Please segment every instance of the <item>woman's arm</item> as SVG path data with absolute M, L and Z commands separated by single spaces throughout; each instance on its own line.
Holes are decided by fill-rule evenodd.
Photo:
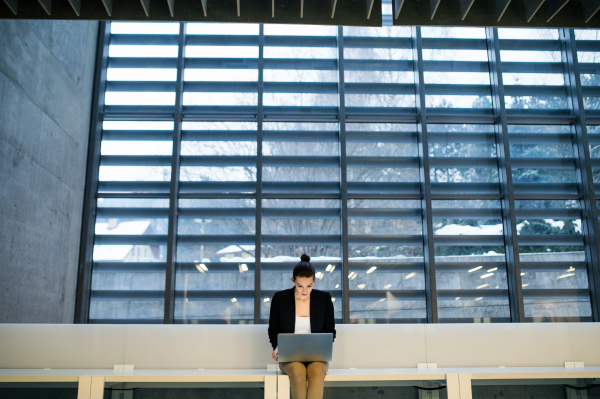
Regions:
M 277 339 L 278 341 L 279 328 L 280 330 L 279 323 L 279 299 L 277 293 L 275 293 L 271 301 L 270 314 L 268 332 L 270 342 L 274 350 L 277 348 L 278 344 Z
M 333 340 L 335 340 L 336 334 L 335 325 L 334 308 L 331 295 L 328 291 L 327 293 L 326 298 L 326 305 L 325 319 L 323 328 L 324 332 L 333 334 Z

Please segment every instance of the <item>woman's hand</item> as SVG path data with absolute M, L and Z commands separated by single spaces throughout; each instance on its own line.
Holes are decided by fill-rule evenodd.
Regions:
M 272 356 L 272 358 L 277 361 L 278 359 L 278 347 L 273 351 Z

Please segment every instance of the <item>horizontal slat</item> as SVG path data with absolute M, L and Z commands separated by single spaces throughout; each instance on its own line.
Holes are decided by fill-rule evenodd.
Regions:
M 377 301 L 375 300 L 383 299 L 390 300 L 425 301 L 425 290 L 359 290 L 351 288 L 349 294 L 351 300 L 355 301 L 364 300 Z
M 344 36 L 344 48 L 381 48 L 412 49 L 412 38 L 400 38 L 378 37 L 360 37 Z
M 332 156 L 311 156 L 295 157 L 273 156 L 264 156 L 262 159 L 262 163 L 263 167 L 339 167 L 339 158 Z
M 574 159 L 570 158 L 512 158 L 511 161 L 513 169 L 526 169 L 524 168 L 533 169 L 571 169 L 575 168 L 575 163 Z
M 501 51 L 504 50 L 533 51 L 560 51 L 560 44 L 558 40 L 523 40 L 501 39 L 500 42 L 500 47 Z M 579 41 L 578 46 L 579 48 Z
M 419 168 L 419 159 L 416 157 L 347 157 L 347 166 L 350 167 L 382 168 Z
M 264 82 L 264 93 L 304 93 L 327 94 L 338 94 L 338 83 L 308 82 Z
M 167 235 L 152 235 L 148 234 L 138 235 L 97 234 L 96 234 L 94 244 L 97 245 L 166 245 L 167 239 Z
M 414 68 L 414 64 L 412 60 L 382 60 L 360 59 L 344 59 L 344 67 L 345 71 L 379 71 L 402 72 L 412 72 Z
M 396 199 L 401 198 L 421 198 L 420 185 L 418 182 L 399 183 L 388 183 L 374 182 L 370 183 L 356 182 L 347 182 L 347 190 L 349 198 L 369 198 L 369 196 L 377 193 L 382 194 L 389 194 L 391 197 Z
M 304 235 L 300 236 L 296 235 L 262 235 L 262 245 L 294 245 L 324 245 L 337 246 L 341 245 L 341 237 L 338 235 Z
M 248 270 L 244 272 L 253 272 L 255 269 L 255 263 L 251 257 L 248 261 L 236 262 L 203 262 L 205 270 L 205 273 L 231 273 L 240 274 L 240 265 L 245 264 Z M 195 262 L 177 262 L 177 273 L 199 273 L 200 261 Z M 262 266 L 260 270 L 264 270 Z M 180 279 L 180 276 L 176 277 Z
M 133 182 L 125 181 L 100 181 L 98 189 L 99 193 L 113 192 L 126 193 L 133 193 L 137 192 L 142 193 L 168 193 L 170 189 L 170 184 L 168 181 L 164 182 L 156 181 Z
M 228 36 L 224 35 L 186 35 L 186 45 L 189 46 L 258 46 L 258 36 L 244 35 L 232 35 Z
M 565 271 L 571 267 L 575 268 L 575 272 L 580 273 L 587 272 L 587 266 L 585 262 L 580 262 L 572 261 L 574 262 L 562 261 L 536 262 L 527 262 L 521 261 L 520 263 L 522 272 L 548 272 Z
M 416 145 L 417 141 L 417 132 L 411 132 L 358 132 L 346 131 L 346 143 L 412 143 Z M 347 129 L 351 129 L 353 125 L 349 124 L 345 124 Z
M 194 235 L 184 234 L 182 235 L 178 235 L 178 243 L 184 245 L 194 245 L 198 244 L 217 245 L 254 245 L 255 241 L 255 235 Z
M 164 291 L 154 290 L 91 290 L 91 301 L 96 301 L 164 301 Z
M 566 86 L 537 85 L 505 85 L 505 96 L 545 96 L 566 97 L 567 93 Z
M 426 95 L 461 95 L 484 96 L 491 96 L 491 89 L 489 85 L 460 84 L 425 84 L 425 91 Z
M 188 69 L 258 69 L 258 59 L 252 58 L 186 58 L 185 63 L 185 68 Z
M 421 209 L 380 209 L 368 208 L 370 209 L 362 208 L 348 208 L 347 214 L 350 219 L 382 219 L 386 220 L 391 219 L 421 219 Z
M 157 57 L 147 58 L 125 57 L 109 57 L 108 62 L 108 68 L 138 68 L 173 69 L 177 68 L 177 57 L 169 58 L 161 58 Z
M 504 300 L 508 303 L 508 290 L 504 289 L 497 289 L 453 290 L 439 290 L 438 288 L 437 293 L 438 300 L 456 300 L 457 297 L 460 297 L 460 300 L 474 300 L 480 298 L 483 300 Z
M 437 168 L 446 168 L 444 167 L 453 168 L 490 168 L 497 169 L 498 165 L 497 164 L 498 160 L 495 158 L 464 157 L 448 157 L 444 158 L 438 157 L 430 157 L 429 160 L 430 164 L 430 168 L 436 167 Z
M 253 208 L 189 208 L 179 207 L 178 213 L 180 218 L 195 218 L 218 219 L 254 219 L 256 216 L 256 210 Z
M 178 290 L 175 291 L 175 296 L 176 300 L 180 300 L 185 299 L 189 301 L 225 301 L 230 302 L 234 298 L 238 301 L 254 301 L 254 290 L 240 290 L 220 291 L 215 289 L 213 290 L 191 290 L 189 289 L 184 291 Z
M 202 93 L 217 93 L 215 92 L 224 93 L 256 93 L 258 89 L 258 82 L 214 82 L 184 82 L 184 92 L 189 93 L 189 92 Z
M 340 210 L 333 208 L 303 208 L 299 209 L 289 208 L 272 208 L 262 207 L 262 218 L 265 219 L 340 219 Z
M 484 73 L 489 73 L 489 66 L 488 62 L 462 61 L 423 61 L 423 68 L 425 73 L 430 72 L 461 72 Z
M 173 141 L 173 131 L 168 130 L 146 131 L 124 130 L 104 130 L 102 133 L 102 140 L 109 141 Z
M 500 195 L 500 190 L 499 183 L 431 183 L 431 189 L 432 195 L 442 196 L 447 195 L 451 195 L 459 193 L 475 196 L 488 195 Z
M 106 207 L 98 207 L 97 210 L 96 216 L 102 218 L 167 218 L 169 209 L 167 208 L 128 208 Z
M 232 130 L 210 130 L 206 131 L 198 130 L 184 130 L 182 133 L 182 141 L 192 141 L 215 142 L 224 142 L 245 141 L 256 142 L 257 138 L 257 132 L 249 130 L 238 131 Z
M 518 242 L 519 246 L 551 246 L 555 245 L 564 246 L 583 246 L 583 236 L 579 235 L 569 235 L 565 234 L 563 235 L 518 235 Z
M 580 299 L 589 300 L 589 291 L 586 289 L 559 289 L 555 288 L 549 289 L 531 289 L 523 288 L 522 292 L 524 300 L 533 299 L 539 300 L 540 299 L 549 299 L 553 300 L 560 299 Z
M 336 131 L 263 131 L 263 142 L 337 142 L 339 141 L 339 133 Z
M 424 273 L 424 264 L 420 262 L 380 262 L 374 260 L 370 262 L 366 262 L 354 261 L 351 257 L 348 268 L 350 272 L 354 271 L 358 272 L 367 271 L 374 266 L 378 267 L 371 273 L 405 273 L 414 272 L 422 274 Z
M 515 199 L 556 199 L 579 198 L 578 183 L 513 183 L 513 187 L 515 195 Z
M 143 46 L 147 45 L 178 46 L 178 35 L 162 35 L 164 34 L 156 35 L 130 34 L 110 34 L 110 45 L 136 45 Z
M 476 262 L 472 261 L 458 262 L 440 262 L 436 261 L 435 268 L 436 266 L 436 272 L 446 272 L 467 271 L 482 265 L 482 269 L 489 270 L 487 269 L 498 268 L 499 272 L 506 272 L 506 264 L 503 262 Z
M 93 273 L 166 273 L 166 263 L 160 262 L 93 262 Z
M 367 94 L 380 95 L 384 94 L 405 95 L 414 95 L 415 91 L 415 86 L 412 84 L 386 83 L 345 83 L 345 90 L 346 94 Z M 333 84 L 335 87 L 335 93 L 337 93 L 337 84 Z
M 181 156 L 181 166 L 233 166 L 252 167 L 256 167 L 256 156 Z
M 419 246 L 423 246 L 423 237 L 419 235 L 408 235 L 380 236 L 352 235 L 348 235 L 348 244 L 351 245 L 398 245 Z
M 550 63 L 533 62 L 529 63 L 525 62 L 502 62 L 499 66 L 503 73 L 544 73 L 563 74 L 563 64 L 558 62 Z M 579 64 L 580 66 L 583 64 Z
M 494 220 L 502 218 L 501 209 L 464 209 L 442 208 L 433 208 L 432 213 L 432 217 L 435 219 L 478 219 L 485 220 L 492 219 Z
M 282 195 L 287 193 L 323 195 L 330 194 L 334 194 L 339 197 L 340 187 L 338 182 L 269 182 L 263 181 L 262 186 L 263 190 L 263 194 L 273 194 Z
M 487 50 L 486 39 L 467 39 L 445 38 L 423 38 L 422 43 L 423 49 L 455 50 Z
M 256 182 L 239 182 L 235 181 L 225 182 L 182 182 L 180 184 L 180 194 L 199 193 L 205 194 L 208 193 L 218 193 L 217 197 L 234 193 L 247 193 L 252 196 L 254 195 L 256 188 Z
M 469 235 L 435 235 L 434 240 L 434 245 L 439 246 L 504 246 L 504 237 L 501 235 L 487 235 L 483 236 Z
M 509 133 L 509 142 L 511 145 L 532 144 L 564 144 L 568 145 L 572 144 L 573 137 L 571 133 L 562 133 L 558 134 L 546 133 Z
M 279 36 L 265 35 L 264 40 L 264 46 L 287 47 L 337 47 L 337 36 Z
M 110 92 L 175 92 L 176 82 L 145 81 L 106 81 L 106 91 Z
M 581 211 L 578 209 L 515 209 L 515 215 L 517 219 L 559 219 L 557 220 L 566 219 L 579 219 L 581 216 Z
M 137 156 L 105 155 L 101 157 L 100 165 L 103 166 L 171 166 L 171 156 Z
M 428 132 L 428 139 L 430 144 L 464 143 L 483 144 L 496 144 L 495 133 L 472 132 L 457 133 L 453 132 L 444 133 L 438 132 Z
M 600 52 L 600 41 L 596 40 L 578 40 L 576 41 L 577 49 L 578 51 L 582 51 L 584 52 L 588 51 L 595 52 Z

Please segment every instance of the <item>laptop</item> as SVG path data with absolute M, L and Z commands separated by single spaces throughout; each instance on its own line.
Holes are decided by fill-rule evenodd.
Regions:
M 291 362 L 295 361 L 302 362 L 311 362 L 315 361 L 326 362 L 332 360 L 332 355 L 333 333 L 289 334 L 280 333 L 278 336 L 278 362 Z

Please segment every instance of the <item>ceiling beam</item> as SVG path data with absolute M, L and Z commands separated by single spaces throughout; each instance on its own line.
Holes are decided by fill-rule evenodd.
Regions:
M 496 9 L 497 21 L 499 22 L 503 16 L 512 0 L 496 0 Z
M 112 8 L 113 0 L 102 0 L 102 2 L 107 12 L 108 16 L 112 16 Z
M 146 14 L 147 17 L 149 17 L 149 12 L 150 0 L 140 0 L 142 6 L 145 14 Z
M 585 23 L 588 23 L 591 18 L 600 10 L 600 0 L 582 0 L 582 4 Z
M 525 11 L 526 15 L 527 22 L 530 22 L 531 20 L 535 15 L 541 7 L 545 1 L 546 0 L 524 0 Z
M 77 16 L 80 16 L 81 4 L 81 0 L 69 0 L 69 2 L 75 12 Z
M 367 12 L 367 19 L 370 19 L 371 14 L 372 10 L 375 0 L 366 0 Z
M 550 22 L 558 13 L 570 0 L 548 0 L 545 2 L 546 6 L 546 22 Z
M 17 12 L 18 0 L 4 0 L 5 4 L 9 7 L 14 14 L 17 15 Z
M 52 0 L 37 0 L 44 9 L 49 16 L 51 15 L 51 12 Z
M 430 19 L 433 20 L 433 19 L 441 1 L 442 0 L 430 0 Z
M 460 0 L 460 4 L 461 18 L 463 20 L 465 19 L 475 0 Z
M 394 0 L 394 18 L 397 19 L 400 13 L 405 0 Z

